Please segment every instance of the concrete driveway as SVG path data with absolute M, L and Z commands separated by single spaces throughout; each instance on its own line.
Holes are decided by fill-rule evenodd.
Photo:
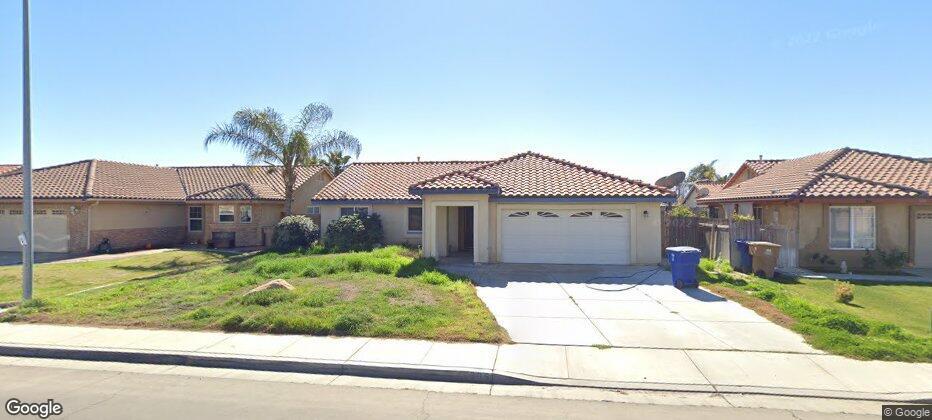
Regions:
M 770 322 L 752 311 L 702 289 L 679 290 L 671 285 L 671 273 L 654 266 L 607 266 L 522 264 L 500 264 L 480 265 L 448 263 L 441 265 L 443 269 L 468 276 L 474 280 L 478 294 L 516 343 L 627 347 L 637 348 L 765 351 L 803 353 L 821 353 L 805 343 L 801 336 Z M 623 278 L 598 278 L 612 276 Z

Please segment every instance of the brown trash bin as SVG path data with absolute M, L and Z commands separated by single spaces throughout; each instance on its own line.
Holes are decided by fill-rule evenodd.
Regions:
M 759 276 L 764 276 L 768 278 L 773 278 L 776 265 L 779 257 L 781 245 L 769 242 L 753 241 L 748 241 L 749 252 L 752 257 L 752 273 Z

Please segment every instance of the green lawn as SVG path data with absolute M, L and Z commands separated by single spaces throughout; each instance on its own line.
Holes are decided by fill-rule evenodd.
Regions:
M 67 294 L 103 285 L 181 272 L 211 265 L 223 261 L 224 257 L 220 254 L 203 251 L 168 251 L 159 253 L 116 259 L 75 263 L 53 263 L 36 264 L 34 274 L 34 296 L 46 298 L 58 297 Z M 22 265 L 0 267 L 0 302 L 18 301 L 22 294 Z
M 388 247 L 365 253 L 317 255 L 306 253 L 281 254 L 269 253 L 217 261 L 208 266 L 182 273 L 168 272 L 70 296 L 49 296 L 38 293 L 39 299 L 4 315 L 3 320 L 15 321 L 189 329 L 221 329 L 229 331 L 394 337 L 462 341 L 507 342 L 507 335 L 478 297 L 471 281 L 434 270 L 434 260 L 418 258 L 413 251 L 400 247 Z M 270 290 L 244 296 L 253 287 L 275 278 L 285 279 L 296 287 L 296 291 Z M 121 265 L 141 265 L 133 258 L 127 258 Z
M 814 347 L 836 354 L 863 359 L 932 362 L 932 336 L 929 332 L 929 312 L 932 305 L 932 285 L 896 284 L 879 285 L 859 283 L 854 285 L 854 300 L 848 304 L 834 302 L 835 282 L 830 280 L 792 279 L 771 280 L 733 272 L 727 263 L 703 259 L 699 268 L 699 274 L 705 286 L 756 311 L 771 320 L 799 332 Z
M 792 293 L 810 302 L 832 309 L 852 314 L 865 319 L 895 324 L 914 334 L 927 337 L 932 335 L 932 290 L 931 285 L 907 284 L 884 284 L 853 282 L 855 299 L 849 304 L 834 302 L 834 281 L 801 278 L 792 282 L 787 282 L 782 285 Z

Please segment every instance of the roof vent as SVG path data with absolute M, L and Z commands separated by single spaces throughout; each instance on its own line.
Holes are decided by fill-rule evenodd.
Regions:
M 418 162 L 420 162 L 421 161 L 421 157 L 419 156 L 416 157 L 417 161 Z
M 759 155 L 759 159 L 757 160 L 763 160 L 763 155 L 761 155 L 763 154 Z

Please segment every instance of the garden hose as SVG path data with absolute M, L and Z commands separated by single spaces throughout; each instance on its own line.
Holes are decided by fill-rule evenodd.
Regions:
M 616 289 L 608 289 L 596 287 L 590 284 L 586 284 L 587 287 L 594 290 L 608 292 L 617 292 L 629 290 L 635 287 L 643 284 L 655 274 L 664 270 L 659 267 L 655 269 L 644 270 L 632 273 L 632 274 L 624 276 L 606 276 L 594 277 L 588 280 L 593 281 L 601 279 L 627 279 L 636 276 L 636 275 L 650 272 L 650 274 L 643 279 L 633 284 L 625 286 L 627 287 Z

